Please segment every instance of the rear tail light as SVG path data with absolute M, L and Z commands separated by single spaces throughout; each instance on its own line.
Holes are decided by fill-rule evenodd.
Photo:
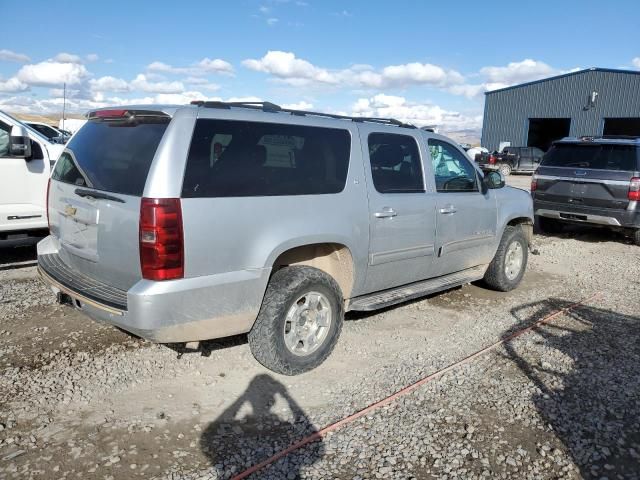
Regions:
M 46 207 L 46 211 L 48 226 L 49 232 L 51 231 L 49 213 L 49 197 L 51 181 L 51 178 L 49 178 L 48 181 L 46 193 L 46 203 L 45 201 Z
M 631 201 L 640 201 L 640 177 L 633 177 L 630 181 L 630 185 L 628 195 L 628 199 Z
M 489 155 L 489 156 L 488 160 L 489 164 L 495 164 L 496 162 L 496 157 L 493 155 Z
M 538 179 L 536 174 L 535 174 L 532 176 L 530 190 L 532 192 L 536 191 L 537 187 L 537 181 Z
M 166 280 L 184 278 L 184 263 L 183 230 L 180 198 L 174 198 L 143 198 L 141 202 L 139 236 L 141 270 L 143 278 L 151 280 Z

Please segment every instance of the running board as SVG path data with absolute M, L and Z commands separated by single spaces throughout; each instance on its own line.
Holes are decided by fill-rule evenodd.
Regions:
M 380 292 L 353 298 L 348 305 L 347 310 L 364 311 L 370 311 L 383 308 L 444 290 L 482 279 L 486 270 L 486 265 L 482 265 L 451 274 L 394 288 Z

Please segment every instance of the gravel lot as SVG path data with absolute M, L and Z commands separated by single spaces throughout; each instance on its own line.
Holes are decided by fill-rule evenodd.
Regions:
M 265 370 L 252 359 L 245 336 L 206 343 L 198 353 L 151 344 L 86 319 L 70 308 L 55 305 L 48 289 L 36 279 L 35 268 L 2 270 L 3 262 L 27 260 L 33 248 L 0 253 L 0 478 L 171 479 L 228 478 L 299 439 L 404 387 L 555 311 L 600 291 L 600 296 L 556 318 L 549 323 L 421 387 L 406 396 L 285 457 L 251 478 L 467 478 L 609 478 L 640 478 L 640 250 L 623 237 L 605 231 L 574 229 L 560 237 L 535 236 L 539 255 L 530 256 L 530 266 L 521 288 L 505 295 L 470 285 L 370 315 L 349 315 L 336 350 L 323 366 L 299 377 L 283 377 Z

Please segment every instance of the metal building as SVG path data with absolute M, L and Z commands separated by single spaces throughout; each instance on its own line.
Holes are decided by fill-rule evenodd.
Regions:
M 600 68 L 592 68 L 492 91 L 486 93 L 481 145 L 492 151 L 497 150 L 508 141 L 511 146 L 534 146 L 546 150 L 554 140 L 567 136 L 626 135 L 640 135 L 640 71 L 617 70 Z

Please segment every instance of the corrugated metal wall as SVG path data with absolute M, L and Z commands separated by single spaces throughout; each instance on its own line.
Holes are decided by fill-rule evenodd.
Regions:
M 512 146 L 525 146 L 527 142 L 529 118 L 571 118 L 570 136 L 601 135 L 604 117 L 640 117 L 640 73 L 592 69 L 568 75 L 486 94 L 482 135 L 482 145 L 492 151 L 498 148 L 500 142 L 509 141 Z M 594 108 L 584 110 L 593 91 L 599 92 Z

